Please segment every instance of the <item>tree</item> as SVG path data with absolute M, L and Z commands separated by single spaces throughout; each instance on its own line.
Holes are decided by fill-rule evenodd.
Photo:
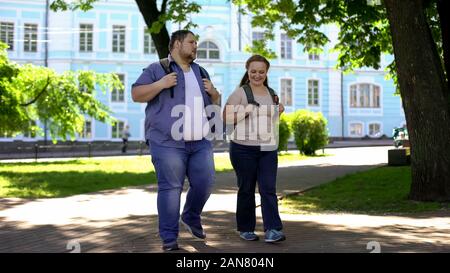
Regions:
M 91 71 L 68 71 L 62 74 L 58 74 L 53 70 L 45 67 L 28 64 L 21 66 L 9 61 L 6 50 L 8 45 L 0 42 L 0 134 L 13 135 L 28 132 L 32 135 L 42 134 L 42 129 L 36 126 L 35 120 L 48 121 L 50 135 L 55 143 L 58 136 L 66 140 L 68 135 L 73 139 L 77 133 L 82 132 L 86 115 L 103 122 L 111 122 L 110 109 L 96 99 L 96 87 L 105 92 L 114 88 L 123 90 L 123 86 L 117 76 L 112 74 L 102 74 Z
M 411 145 L 411 159 L 412 181 L 409 199 L 423 201 L 450 201 L 450 122 L 450 94 L 448 80 L 450 69 L 450 23 L 445 12 L 449 10 L 449 1 L 441 0 L 305 0 L 298 1 L 288 0 L 232 0 L 241 6 L 243 11 L 250 11 L 253 15 L 252 25 L 265 27 L 270 37 L 275 23 L 290 36 L 296 38 L 299 43 L 304 44 L 307 51 L 317 51 L 330 41 L 323 32 L 323 28 L 333 23 L 339 27 L 338 40 L 333 49 L 339 51 L 338 66 L 345 70 L 361 67 L 380 68 L 380 58 L 382 53 L 394 54 L 395 60 L 389 67 L 399 90 L 405 112 Z
M 186 29 L 197 26 L 187 19 L 190 13 L 198 13 L 201 8 L 195 1 L 183 0 L 162 0 L 160 5 L 158 8 L 157 0 L 135 0 L 138 7 L 148 28 L 158 54 L 159 58 L 164 58 L 168 56 L 169 52 L 168 46 L 170 38 L 167 30 L 166 23 L 170 21 L 177 23 L 187 23 L 184 27 Z M 99 0 L 80 0 L 70 1 L 70 5 L 68 0 L 55 0 L 51 3 L 50 8 L 55 11 L 62 10 L 62 11 L 79 9 L 86 11 L 93 8 L 93 4 Z

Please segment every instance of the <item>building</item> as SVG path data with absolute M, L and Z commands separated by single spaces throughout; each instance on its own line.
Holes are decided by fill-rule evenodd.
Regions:
M 113 126 L 93 120 L 87 121 L 84 133 L 79 137 L 79 141 L 120 141 L 120 132 L 126 123 L 130 125 L 131 140 L 142 140 L 144 136 L 144 104 L 134 103 L 131 98 L 131 85 L 148 64 L 158 59 L 149 34 L 145 32 L 146 26 L 134 0 L 101 0 L 95 3 L 95 8 L 87 12 L 52 12 L 47 9 L 46 1 L 4 0 L 0 4 L 0 39 L 10 45 L 9 58 L 19 63 L 32 63 L 38 65 L 47 65 L 59 72 L 67 70 L 89 69 L 104 73 L 110 72 L 117 73 L 126 87 L 124 92 L 115 91 L 105 94 L 100 93 L 97 98 L 111 108 L 119 123 Z M 292 40 L 278 28 L 274 40 L 269 46 L 277 53 L 278 58 L 270 61 L 269 84 L 277 91 L 288 113 L 300 109 L 319 111 L 327 118 L 330 137 L 342 138 L 379 137 L 383 135 L 392 136 L 392 128 L 402 126 L 406 121 L 399 96 L 394 95 L 395 87 L 391 80 L 386 80 L 384 68 L 392 60 L 392 56 L 383 56 L 381 70 L 361 69 L 347 75 L 336 69 L 337 53 L 327 53 L 338 33 L 336 26 L 324 26 L 323 29 L 332 42 L 321 55 L 304 53 L 302 45 Z M 198 62 L 208 70 L 215 85 L 223 93 L 222 104 L 237 86 L 245 70 L 245 60 L 251 55 L 243 50 L 254 39 L 262 39 L 262 30 L 251 28 L 250 17 L 238 15 L 236 6 L 225 0 L 197 0 L 202 6 L 202 13 L 191 15 L 192 19 L 199 27 L 192 31 L 199 35 Z M 24 140 L 33 141 L 37 139 L 24 136 L 9 138 L 0 135 L 0 141 Z M 179 29 L 180 24 L 168 24 L 169 32 Z

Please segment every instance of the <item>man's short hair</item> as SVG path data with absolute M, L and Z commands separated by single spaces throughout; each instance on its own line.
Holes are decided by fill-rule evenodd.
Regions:
M 194 36 L 196 35 L 192 32 L 188 30 L 179 30 L 174 32 L 173 32 L 170 39 L 169 46 L 169 51 L 172 51 L 175 42 L 178 41 L 182 42 L 189 34 L 192 34 Z

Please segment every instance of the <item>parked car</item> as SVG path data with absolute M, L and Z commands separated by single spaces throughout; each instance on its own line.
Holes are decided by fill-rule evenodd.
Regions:
M 406 127 L 402 127 L 398 128 L 396 126 L 393 130 L 393 134 L 394 146 L 397 148 L 401 146 L 404 147 L 409 147 L 409 141 L 408 132 Z

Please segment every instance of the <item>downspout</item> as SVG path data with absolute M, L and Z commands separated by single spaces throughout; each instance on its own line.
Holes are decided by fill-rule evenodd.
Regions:
M 47 67 L 48 67 L 48 51 L 49 37 L 48 33 L 49 31 L 48 26 L 49 28 L 49 0 L 46 0 L 45 19 L 45 31 L 44 38 L 45 42 L 44 60 L 44 66 Z M 47 146 L 48 135 L 47 134 L 48 129 L 47 126 L 47 120 L 45 120 L 44 123 L 44 146 Z
M 238 9 L 238 37 L 239 35 L 238 41 L 239 45 L 238 43 L 239 52 L 240 52 L 242 48 L 241 43 L 242 43 L 241 38 L 242 33 L 240 32 L 242 32 L 241 27 L 241 15 L 240 11 L 241 7 L 239 4 Z
M 343 72 L 341 69 L 341 93 L 340 91 L 341 95 L 341 138 L 344 139 L 344 93 L 343 76 Z

